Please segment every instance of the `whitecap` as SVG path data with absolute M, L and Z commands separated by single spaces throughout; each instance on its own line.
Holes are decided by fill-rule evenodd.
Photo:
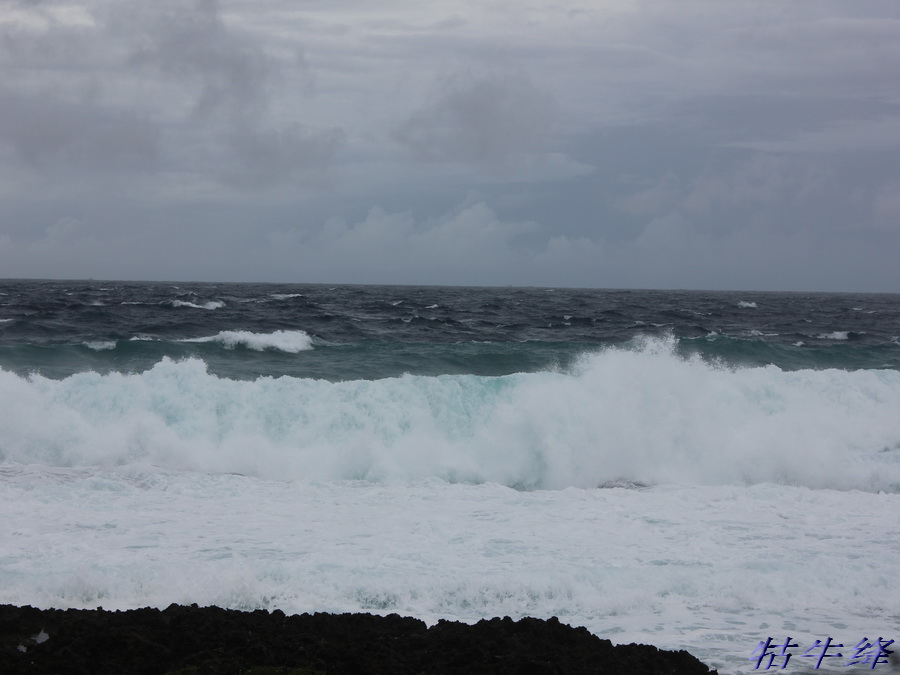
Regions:
M 109 341 L 99 340 L 97 341 L 87 341 L 83 342 L 83 345 L 88 348 L 95 351 L 104 351 L 116 349 L 117 342 L 113 340 Z
M 188 307 L 198 309 L 213 310 L 221 308 L 225 306 L 225 303 L 221 301 L 209 301 L 202 304 L 202 305 L 190 302 L 178 300 L 166 301 L 173 307 Z
M 757 306 L 756 302 L 748 301 L 739 301 L 737 305 L 738 307 L 743 308 L 757 308 Z
M 312 338 L 304 331 L 300 330 L 294 331 L 279 330 L 271 333 L 256 333 L 248 331 L 222 331 L 214 336 L 185 339 L 179 341 L 197 343 L 218 342 L 228 349 L 233 349 L 240 346 L 256 351 L 263 351 L 269 349 L 290 353 L 296 353 L 313 349 Z

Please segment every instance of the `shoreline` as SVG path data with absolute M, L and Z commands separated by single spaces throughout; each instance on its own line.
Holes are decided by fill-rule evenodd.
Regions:
M 208 673 L 251 673 L 255 675 L 341 673 L 527 673 L 631 675 L 712 675 L 716 673 L 686 651 L 665 651 L 649 645 L 614 645 L 582 628 L 565 625 L 556 620 L 495 618 L 470 624 L 442 620 L 430 628 L 420 619 L 392 615 L 315 613 L 289 616 L 279 610 L 245 611 L 174 604 L 163 610 L 151 608 L 110 611 L 99 609 L 42 610 L 28 606 L 0 605 L 0 673 L 177 673 L 181 675 Z

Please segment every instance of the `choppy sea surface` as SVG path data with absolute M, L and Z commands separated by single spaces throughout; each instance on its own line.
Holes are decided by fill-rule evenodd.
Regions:
M 48 607 L 163 607 L 175 602 L 290 611 L 363 611 L 471 621 L 496 615 L 554 617 L 620 643 L 641 642 L 690 651 L 722 673 L 752 672 L 751 652 L 767 637 L 799 644 L 786 670 L 811 671 L 805 649 L 831 636 L 848 658 L 862 637 L 900 640 L 900 295 L 683 292 L 530 288 L 471 288 L 0 280 L 0 602 Z M 828 657 L 820 669 L 865 669 Z

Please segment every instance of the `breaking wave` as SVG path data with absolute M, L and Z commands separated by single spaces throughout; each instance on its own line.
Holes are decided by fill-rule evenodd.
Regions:
M 545 372 L 492 377 L 469 375 L 407 376 L 371 381 L 332 382 L 295 377 L 261 377 L 253 381 L 236 381 L 211 375 L 201 359 L 163 360 L 146 372 L 134 374 L 88 372 L 57 380 L 0 371 L 0 461 L 57 466 L 113 466 L 138 463 L 176 470 L 237 473 L 283 479 L 402 481 L 436 478 L 453 482 L 494 482 L 517 488 L 595 487 L 615 480 L 646 484 L 751 484 L 767 482 L 821 488 L 900 491 L 900 372 L 879 370 L 783 371 L 775 367 L 729 369 L 677 354 L 672 340 L 650 340 L 639 350 L 613 348 L 585 356 L 570 372 Z M 303 344 L 303 334 L 258 336 L 236 333 L 214 339 L 267 348 L 284 339 L 289 346 Z

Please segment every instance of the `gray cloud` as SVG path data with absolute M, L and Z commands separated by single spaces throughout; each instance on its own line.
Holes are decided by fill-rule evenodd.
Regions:
M 178 80 L 189 86 L 194 96 L 194 112 L 203 118 L 218 112 L 234 115 L 258 115 L 268 107 L 270 89 L 278 75 L 278 66 L 260 45 L 229 31 L 219 16 L 219 0 L 196 0 L 192 3 L 158 3 L 130 18 L 134 23 L 136 45 L 131 56 L 131 63 L 140 66 L 155 66 L 165 76 Z
M 227 184 L 247 188 L 254 188 L 291 182 L 312 176 L 312 181 L 329 166 L 337 147 L 345 140 L 341 130 L 312 131 L 304 128 L 297 123 L 278 130 L 259 130 L 251 128 L 235 128 L 227 140 L 236 160 L 222 172 L 222 178 Z
M 141 68 L 153 67 L 164 77 L 185 87 L 193 98 L 189 125 L 202 135 L 219 158 L 211 174 L 228 186 L 255 189 L 307 180 L 317 181 L 321 172 L 327 169 L 344 136 L 338 128 L 314 129 L 297 121 L 293 113 L 285 120 L 278 109 L 273 110 L 279 91 L 292 87 L 300 97 L 308 93 L 311 76 L 301 47 L 295 45 L 289 61 L 280 61 L 269 54 L 261 43 L 228 27 L 221 17 L 221 9 L 217 0 L 198 0 L 190 5 L 179 3 L 154 6 L 146 20 L 138 20 L 138 44 L 130 58 L 131 63 Z
M 413 152 L 417 158 L 428 161 L 460 161 L 494 168 L 507 167 L 531 155 L 539 155 L 547 150 L 552 124 L 551 103 L 549 96 L 539 90 L 522 73 L 474 75 L 466 70 L 439 79 L 437 90 L 429 101 L 395 130 L 394 137 Z
M 792 206 L 803 208 L 809 201 L 823 197 L 827 181 L 831 178 L 822 166 L 807 160 L 797 160 L 776 155 L 756 153 L 745 160 L 728 166 L 710 166 L 687 182 L 680 181 L 673 171 L 669 171 L 650 187 L 620 198 L 616 204 L 625 212 L 633 215 L 659 217 L 674 212 L 694 217 L 722 219 L 725 215 L 739 209 L 761 210 L 776 207 L 786 208 Z
M 98 0 L 85 3 L 20 3 L 7 20 L 0 14 L 0 55 L 6 55 L 10 76 L 0 92 L 0 139 L 26 167 L 43 171 L 54 168 L 55 189 L 68 179 L 82 183 L 84 169 L 115 174 L 119 181 L 131 170 L 143 174 L 130 188 L 137 192 L 167 190 L 172 181 L 207 186 L 210 179 L 249 190 L 321 180 L 344 136 L 335 126 L 318 127 L 302 122 L 302 112 L 292 107 L 294 100 L 308 98 L 312 79 L 301 42 L 293 42 L 287 56 L 273 57 L 259 36 L 223 20 L 218 0 L 198 0 L 189 3 L 169 2 L 127 6 Z M 148 183 L 147 171 L 156 172 L 161 182 Z
M 77 67 L 88 62 L 95 56 L 97 29 L 90 12 L 84 7 L 73 13 L 60 13 L 58 6 L 50 2 L 35 3 L 19 3 L 18 15 L 31 19 L 26 22 L 12 22 L 0 23 L 0 56 L 4 59 L 7 76 L 30 72 L 36 75 L 61 68 L 66 68 L 77 73 Z
M 169 0 L 140 4 L 105 0 L 15 1 L 0 10 L 0 257 L 4 274 L 28 276 L 121 276 L 350 282 L 471 283 L 859 290 L 897 290 L 900 272 L 891 255 L 900 249 L 900 142 L 900 6 L 895 2 L 760 3 L 756 0 L 699 0 L 683 5 L 664 0 L 595 3 L 477 0 L 450 8 L 440 3 L 261 0 Z
M 132 110 L 124 110 L 102 105 L 91 100 L 69 101 L 50 93 L 22 95 L 0 88 L 0 107 L 3 111 L 3 119 L 0 123 L 0 142 L 9 145 L 20 159 L 30 167 L 42 170 L 62 165 L 82 171 L 86 168 L 105 171 L 123 169 L 146 171 L 157 165 L 160 139 L 158 129 L 143 116 Z

